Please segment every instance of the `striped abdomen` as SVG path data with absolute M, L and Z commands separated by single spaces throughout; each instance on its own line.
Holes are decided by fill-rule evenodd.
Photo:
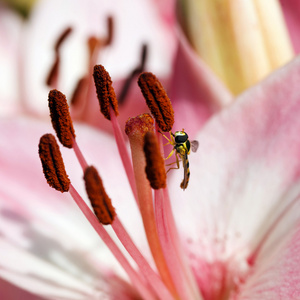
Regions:
M 189 164 L 188 156 L 186 152 L 183 156 L 182 154 L 182 159 L 184 171 L 184 176 L 183 180 L 180 185 L 180 186 L 184 191 L 187 187 L 189 182 L 190 175 Z

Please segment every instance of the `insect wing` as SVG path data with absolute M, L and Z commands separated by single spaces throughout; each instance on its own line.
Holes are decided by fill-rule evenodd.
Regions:
M 199 146 L 199 142 L 197 140 L 193 140 L 192 142 L 191 140 L 191 148 L 192 152 L 196 152 Z

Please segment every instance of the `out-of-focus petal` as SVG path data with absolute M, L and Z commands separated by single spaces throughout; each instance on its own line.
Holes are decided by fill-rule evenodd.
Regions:
M 233 101 L 233 96 L 223 84 L 213 73 L 205 63 L 196 54 L 191 48 L 179 27 L 177 31 L 179 41 L 173 67 L 172 79 L 169 93 L 175 112 L 175 128 L 179 129 L 184 128 L 187 132 L 193 136 L 213 114 Z
M 1 64 L 0 73 L 0 116 L 6 116 L 15 113 L 20 110 L 20 106 L 19 99 L 20 95 L 18 92 L 19 87 L 18 84 L 18 66 L 19 62 L 18 57 L 20 50 L 20 38 L 22 31 L 22 27 L 23 23 L 19 15 L 18 15 L 0 3 L 0 66 Z
M 7 281 L 0 278 L 0 284 L 1 296 L 5 299 L 11 299 L 38 300 L 43 300 L 46 298 L 42 298 L 33 294 L 14 285 Z
M 172 199 L 176 199 L 175 208 L 179 214 L 177 218 L 180 228 L 185 228 L 185 236 L 191 237 L 194 245 L 190 245 L 193 253 L 198 257 L 215 256 L 221 254 L 222 260 L 236 252 L 241 253 L 241 249 L 247 252 L 252 251 L 270 226 L 289 203 L 293 201 L 300 191 L 299 181 L 300 169 L 299 159 L 300 149 L 299 131 L 300 127 L 300 94 L 298 86 L 300 78 L 300 57 L 291 63 L 275 72 L 265 80 L 247 91 L 237 98 L 236 103 L 213 117 L 196 137 L 199 141 L 198 153 L 190 155 L 190 185 L 184 192 L 180 192 L 179 184 L 183 175 L 180 171 L 175 171 L 171 183 Z M 290 210 L 269 236 L 257 259 L 266 259 L 280 243 L 284 241 L 283 237 L 289 233 L 299 218 L 299 205 L 294 209 Z
M 91 295 L 93 291 L 101 291 L 103 280 L 103 270 L 107 269 L 114 270 L 124 278 L 124 273 L 110 252 L 97 235 L 67 193 L 63 194 L 51 189 L 46 182 L 38 156 L 38 144 L 40 136 L 48 132 L 53 132 L 50 124 L 26 118 L 0 120 L 0 216 L 0 227 L 1 249 L 8 249 L 3 253 L 10 253 L 10 256 L 4 255 L 0 259 L 0 276 L 13 283 L 34 293 L 34 286 L 38 284 L 41 288 L 40 295 L 47 296 L 46 294 L 57 293 L 57 297 L 70 292 L 70 299 L 76 299 L 76 293 L 78 289 Z M 119 158 L 114 139 L 109 135 L 98 132 L 87 126 L 75 125 L 78 143 L 88 161 L 98 168 L 104 184 L 120 218 L 124 223 L 129 232 L 135 234 L 134 239 L 138 244 L 144 246 L 147 254 L 146 242 L 143 232 L 137 233 L 135 229 L 138 223 L 142 228 L 142 222 L 138 216 L 137 208 Z M 82 170 L 77 162 L 72 150 L 60 147 L 68 173 L 72 183 L 86 200 Z M 11 261 L 20 259 L 20 263 L 16 264 Z M 77 288 L 71 293 L 72 286 Z M 77 280 L 82 283 L 77 285 Z
M 0 277 L 17 285 L 23 289 L 42 297 L 56 299 L 82 299 L 86 298 L 97 299 L 101 292 L 100 288 L 98 292 L 96 287 L 85 283 L 86 282 L 80 280 L 57 267 L 44 261 L 32 252 L 25 251 L 12 243 L 9 243 L 2 238 L 0 238 L 1 251 L 6 254 L 0 256 Z
M 280 0 L 283 11 L 285 17 L 289 32 L 291 37 L 295 52 L 298 53 L 300 52 L 300 34 L 299 36 L 300 28 L 300 2 L 297 0 Z
M 135 0 L 128 3 L 120 0 L 106 1 L 100 1 L 90 0 L 86 1 L 78 0 L 55 1 L 41 0 L 33 11 L 28 27 L 26 50 L 24 57 L 26 64 L 24 70 L 26 93 L 26 103 L 32 111 L 44 114 L 48 113 L 46 100 L 48 91 L 45 81 L 54 59 L 54 45 L 57 39 L 66 28 L 70 26 L 74 29 L 63 45 L 61 51 L 61 79 L 58 87 L 70 100 L 77 81 L 87 72 L 88 53 L 87 40 L 91 35 L 104 38 L 107 36 L 107 17 L 112 15 L 114 31 L 112 43 L 101 51 L 97 63 L 103 64 L 109 71 L 114 82 L 125 79 L 139 63 L 142 44 L 147 44 L 149 48 L 149 54 L 146 63 L 146 68 L 160 76 L 165 77 L 170 71 L 172 55 L 175 44 L 175 40 L 170 30 L 160 18 L 158 11 L 152 6 L 150 0 L 142 1 Z

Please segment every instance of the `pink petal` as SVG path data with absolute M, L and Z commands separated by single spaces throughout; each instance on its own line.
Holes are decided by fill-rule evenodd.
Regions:
M 300 92 L 298 87 L 300 78 L 300 56 L 294 61 L 275 72 L 264 81 L 243 93 L 237 98 L 235 103 L 212 118 L 197 136 L 199 143 L 198 153 L 190 155 L 190 185 L 186 191 L 181 192 L 179 186 L 183 176 L 182 170 L 174 171 L 171 183 L 172 199 L 176 199 L 174 206 L 178 214 L 177 219 L 180 228 L 184 228 L 184 235 L 191 238 L 189 246 L 193 255 L 201 260 L 214 259 L 226 260 L 232 256 L 241 256 L 245 259 L 254 249 L 280 212 L 299 195 L 300 156 L 300 141 L 299 137 L 300 123 Z M 282 221 L 269 236 L 259 254 L 257 262 L 262 264 L 274 252 L 284 239 L 291 232 L 299 218 L 298 206 L 286 213 Z
M 40 300 L 45 299 L 34 295 L 18 287 L 13 285 L 7 281 L 0 279 L 0 284 L 1 296 L 5 299 L 14 299 L 33 300 Z
M 300 260 L 300 227 L 298 224 L 297 229 L 292 238 L 284 249 L 282 249 L 280 253 L 274 260 L 276 262 L 263 271 L 257 276 L 248 282 L 246 286 L 243 289 L 239 298 L 237 299 L 262 299 L 266 300 L 295 299 L 295 300 L 300 298 L 300 274 L 299 270 Z
M 112 45 L 108 46 L 100 53 L 97 62 L 103 64 L 109 72 L 114 82 L 123 81 L 140 62 L 140 54 L 142 45 L 146 43 L 149 47 L 149 53 L 146 65 L 147 70 L 154 72 L 162 78 L 166 77 L 170 71 L 175 44 L 175 39 L 170 28 L 165 25 L 158 12 L 152 4 L 152 0 L 142 1 L 135 0 L 128 3 L 119 0 L 107 1 L 87 1 L 80 0 L 54 1 L 44 0 L 39 2 L 32 14 L 28 28 L 24 58 L 25 68 L 23 73 L 26 89 L 26 102 L 30 110 L 36 113 L 46 115 L 48 114 L 46 99 L 48 93 L 48 89 L 45 84 L 45 79 L 53 62 L 54 56 L 53 47 L 58 37 L 68 26 L 72 26 L 74 30 L 62 46 L 62 63 L 61 67 L 62 73 L 62 78 L 59 82 L 59 88 L 70 100 L 77 82 L 86 72 L 88 51 L 86 42 L 90 36 L 105 37 L 107 33 L 107 17 L 111 15 L 114 20 L 114 33 Z M 133 99 L 138 106 L 142 96 Z M 90 112 L 94 106 L 92 102 Z M 89 102 L 95 99 L 88 99 Z
M 44 178 L 37 151 L 40 136 L 47 132 L 53 132 L 51 124 L 26 118 L 0 120 L 0 216 L 0 239 L 1 249 L 10 255 L 4 255 L 0 257 L 0 277 L 22 288 L 42 296 L 53 295 L 60 297 L 68 295 L 69 299 L 74 299 L 82 293 L 89 294 L 88 299 L 103 288 L 99 284 L 106 286 L 105 279 L 101 275 L 106 267 L 124 276 L 118 264 L 85 219 L 68 194 L 62 194 L 51 189 Z M 142 222 L 138 216 L 137 208 L 119 158 L 114 139 L 110 136 L 96 131 L 87 126 L 75 125 L 78 143 L 88 162 L 97 167 L 103 179 L 104 184 L 120 217 L 128 229 L 130 233 L 135 233 L 135 240 L 142 245 L 146 245 L 146 240 L 142 231 L 136 233 L 136 226 L 142 227 Z M 61 148 L 67 171 L 73 184 L 86 200 L 86 195 L 82 178 L 82 171 L 72 150 Z M 16 260 L 21 260 L 16 265 Z
M 300 38 L 299 34 L 300 30 L 300 2 L 297 0 L 280 0 L 280 1 L 286 21 L 290 35 L 291 37 L 295 52 L 298 53 L 300 52 Z
M 0 66 L 1 64 L 0 73 L 0 107 L 1 105 L 0 116 L 6 115 L 10 115 L 19 111 L 20 111 L 20 102 L 18 90 L 19 86 L 17 81 L 18 75 L 18 60 L 20 48 L 20 39 L 22 32 L 23 23 L 20 16 L 16 13 L 7 8 L 0 2 Z
M 183 33 L 178 28 L 178 38 L 179 40 L 174 62 L 171 85 L 169 93 L 175 112 L 175 127 L 177 131 L 183 128 L 193 136 L 211 116 L 225 106 L 229 104 L 233 101 L 233 97 L 231 94 L 223 84 L 213 73 L 209 68 L 193 50 L 188 43 Z

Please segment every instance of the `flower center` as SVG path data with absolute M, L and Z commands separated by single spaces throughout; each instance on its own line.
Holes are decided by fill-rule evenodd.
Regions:
M 178 233 L 175 220 L 172 213 L 169 195 L 166 186 L 166 174 L 162 152 L 162 132 L 171 131 L 174 121 L 174 115 L 171 103 L 158 79 L 152 73 L 144 73 L 140 75 L 139 84 L 148 104 L 155 121 L 150 114 L 144 114 L 128 120 L 126 124 L 125 131 L 129 139 L 132 159 L 130 159 L 124 139 L 117 121 L 118 105 L 110 77 L 103 66 L 94 66 L 94 78 L 101 111 L 107 119 L 111 121 L 120 155 L 134 196 L 141 215 L 149 247 L 155 266 L 151 267 L 148 261 L 139 250 L 123 226 L 105 190 L 100 176 L 95 168 L 88 165 L 76 141 L 76 137 L 65 96 L 55 89 L 49 92 L 49 106 L 53 127 L 61 143 L 66 147 L 73 149 L 82 167 L 88 197 L 91 202 L 94 212 L 88 207 L 69 180 L 65 170 L 59 149 L 54 137 L 50 135 L 41 138 L 40 149 L 40 155 L 46 179 L 51 186 L 62 192 L 69 192 L 78 206 L 101 238 L 114 255 L 126 272 L 133 286 L 142 299 L 151 300 L 159 299 L 164 300 L 226 300 L 236 292 L 248 273 L 248 264 L 245 259 L 230 258 L 210 260 L 204 257 L 198 257 L 189 264 Z M 129 261 L 103 226 L 110 226 L 117 238 L 134 261 L 134 265 Z M 184 141 L 175 138 L 174 144 L 182 144 L 188 141 L 188 137 L 182 129 L 181 133 L 185 137 Z
M 245 281 L 249 273 L 250 269 L 245 257 L 239 259 L 236 255 L 232 255 L 232 258 L 224 259 L 218 259 L 210 260 L 204 257 L 197 257 L 190 254 L 192 267 L 199 287 L 202 295 L 205 300 L 223 300 L 232 299 L 233 296 L 239 292 L 239 288 Z

